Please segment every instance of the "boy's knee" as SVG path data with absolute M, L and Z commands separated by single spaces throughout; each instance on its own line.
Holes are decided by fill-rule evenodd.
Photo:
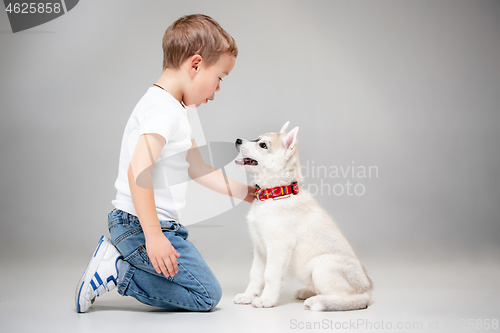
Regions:
M 215 281 L 208 291 L 208 295 L 204 300 L 204 305 L 202 311 L 209 311 L 217 306 L 217 305 L 220 301 L 222 297 L 222 289 L 219 282 L 216 279 Z
M 217 280 L 216 287 L 214 293 L 214 294 L 212 297 L 214 304 L 213 308 L 214 307 L 219 303 L 222 297 L 222 289 L 218 281 Z

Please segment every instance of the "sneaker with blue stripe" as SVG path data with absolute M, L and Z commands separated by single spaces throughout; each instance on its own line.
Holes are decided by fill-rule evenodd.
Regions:
M 118 275 L 118 266 L 123 257 L 113 244 L 109 238 L 102 236 L 84 273 L 77 286 L 75 296 L 76 308 L 79 313 L 85 312 L 90 308 L 96 297 L 114 289 L 117 285 Z

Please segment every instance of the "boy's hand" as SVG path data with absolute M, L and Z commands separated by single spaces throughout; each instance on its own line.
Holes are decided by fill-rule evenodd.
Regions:
M 157 272 L 158 274 L 163 273 L 165 277 L 173 277 L 178 271 L 177 259 L 176 258 L 180 256 L 171 244 L 169 240 L 161 233 L 155 235 L 151 235 L 146 238 L 146 248 L 147 252 L 152 264 Z

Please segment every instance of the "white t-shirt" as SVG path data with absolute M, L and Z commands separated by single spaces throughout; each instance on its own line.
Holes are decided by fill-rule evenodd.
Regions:
M 192 132 L 187 111 L 174 97 L 161 88 L 155 86 L 149 88 L 134 109 L 127 123 L 122 140 L 119 164 L 119 170 L 115 185 L 117 192 L 116 199 L 111 202 L 116 208 L 137 216 L 131 196 L 127 174 L 131 159 L 140 135 L 147 133 L 157 133 L 165 138 L 166 144 L 161 152 L 157 161 L 152 170 L 153 187 L 156 209 L 159 220 L 174 220 L 180 222 L 180 212 L 185 205 L 185 198 L 189 179 L 187 170 L 189 165 L 186 160 L 186 153 L 191 146 Z

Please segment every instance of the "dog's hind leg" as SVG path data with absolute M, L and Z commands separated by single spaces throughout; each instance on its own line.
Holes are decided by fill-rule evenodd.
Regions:
M 371 302 L 371 282 L 365 273 L 359 261 L 350 258 L 346 259 L 340 257 L 332 254 L 327 254 L 314 258 L 309 264 L 312 269 L 312 276 L 313 284 L 318 295 L 307 299 L 303 305 L 308 309 L 319 311 L 340 311 L 362 309 L 366 308 Z
M 254 256 L 250 273 L 250 281 L 244 293 L 237 294 L 234 299 L 234 303 L 239 304 L 250 304 L 256 296 L 260 294 L 264 286 L 265 257 L 261 250 L 259 250 L 257 246 L 254 246 Z
M 301 300 L 305 300 L 308 298 L 316 295 L 317 294 L 308 288 L 303 288 L 298 290 L 294 293 L 294 298 Z

